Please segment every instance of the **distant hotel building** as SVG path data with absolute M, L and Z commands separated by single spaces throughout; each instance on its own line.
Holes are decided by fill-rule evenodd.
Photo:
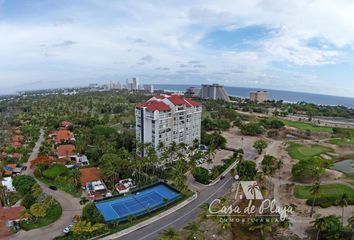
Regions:
M 211 84 L 213 85 L 202 85 L 202 87 L 199 92 L 198 96 L 204 99 L 209 99 L 218 100 L 218 99 L 226 101 L 230 101 L 229 97 L 224 88 L 224 86 L 216 84 Z
M 139 143 L 152 143 L 156 150 L 161 141 L 165 147 L 169 146 L 172 142 L 178 143 L 184 143 L 190 146 L 196 138 L 200 142 L 201 132 L 201 121 L 202 107 L 200 103 L 188 98 L 178 95 L 161 95 L 153 97 L 146 102 L 137 104 L 135 109 L 136 123 L 136 138 Z
M 155 92 L 154 91 L 154 86 L 151 84 L 144 84 L 143 87 L 143 89 L 150 92 L 151 93 Z
M 253 91 L 255 92 L 250 92 L 250 100 L 253 102 L 262 103 L 269 100 L 269 93 L 266 91 Z

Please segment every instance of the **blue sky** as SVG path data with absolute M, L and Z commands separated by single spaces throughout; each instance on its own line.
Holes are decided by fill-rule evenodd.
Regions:
M 225 85 L 289 90 L 320 93 L 354 97 L 354 16 L 354 2 L 350 0 L 299 0 L 295 1 L 275 0 L 197 0 L 193 1 L 181 0 L 177 1 L 167 0 L 136 0 L 132 1 L 114 0 L 0 0 L 0 94 L 12 93 L 17 90 L 74 86 L 83 86 L 93 82 L 104 83 L 111 81 L 119 81 L 124 82 L 126 78 L 137 76 L 145 83 L 180 84 L 196 84 L 217 82 Z

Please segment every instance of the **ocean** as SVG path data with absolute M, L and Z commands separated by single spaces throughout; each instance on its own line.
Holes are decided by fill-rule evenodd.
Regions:
M 309 93 L 298 92 L 277 90 L 267 89 L 247 88 L 243 87 L 235 87 L 225 86 L 225 89 L 228 95 L 238 97 L 244 98 L 248 98 L 251 91 L 264 90 L 269 91 L 270 99 L 277 100 L 282 100 L 286 102 L 294 103 L 303 101 L 304 102 L 316 104 L 321 105 L 331 105 L 333 106 L 338 105 L 345 106 L 350 108 L 354 108 L 354 98 L 328 95 Z M 158 90 L 184 91 L 190 87 L 200 87 L 200 85 L 172 85 L 154 84 L 154 88 Z

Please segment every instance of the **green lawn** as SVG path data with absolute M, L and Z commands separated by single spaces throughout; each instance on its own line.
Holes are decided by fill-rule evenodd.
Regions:
M 311 123 L 302 122 L 296 121 L 292 121 L 288 120 L 280 119 L 284 124 L 290 127 L 299 128 L 297 129 L 304 130 L 309 130 L 312 132 L 323 132 L 332 133 L 333 131 L 331 127 L 317 126 Z
M 321 185 L 320 194 L 320 199 L 321 197 L 330 198 L 339 198 L 344 193 L 346 193 L 349 198 L 354 198 L 354 190 L 348 186 L 340 184 L 329 184 L 325 185 Z M 294 196 L 297 198 L 304 199 L 308 199 L 312 198 L 310 191 L 311 186 L 302 186 L 296 185 L 294 188 Z
M 334 144 L 340 146 L 353 145 L 354 143 L 354 137 L 350 137 L 352 138 L 334 138 L 329 140 L 329 143 Z
M 319 145 L 304 145 L 296 143 L 289 143 L 288 152 L 290 156 L 294 159 L 302 160 L 306 160 L 310 159 L 315 156 L 318 156 L 324 153 L 330 152 L 334 152 L 335 151 L 331 148 Z
M 21 221 L 21 227 L 25 230 L 27 231 L 30 230 L 43 227 L 55 222 L 55 221 L 59 219 L 62 214 L 62 209 L 59 203 L 57 203 L 49 208 L 47 211 L 47 215 L 44 217 L 38 218 L 37 220 L 33 219 L 28 222 L 23 221 L 22 223 Z
M 60 181 L 60 182 L 53 180 L 45 178 L 37 178 L 44 183 L 49 186 L 54 186 L 61 190 L 66 192 L 70 194 L 75 197 L 79 198 L 82 194 L 82 192 L 81 188 L 77 188 L 72 184 L 67 181 Z

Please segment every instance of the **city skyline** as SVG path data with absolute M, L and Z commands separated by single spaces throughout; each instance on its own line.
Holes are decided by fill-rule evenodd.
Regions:
M 299 1 L 293 2 L 260 0 L 256 1 L 197 1 L 193 2 L 181 1 L 177 5 L 169 1 L 137 1 L 131 2 L 103 1 L 64 1 L 56 2 L 45 0 L 28 1 L 11 0 L 13 1 L 0 0 L 0 90 L 0 94 L 6 94 L 21 90 L 84 86 L 95 81 L 100 84 L 116 81 L 123 83 L 126 79 L 137 75 L 145 84 L 210 84 L 215 82 L 227 86 L 233 86 L 309 92 L 350 97 L 354 95 L 353 69 L 354 24 L 351 20 L 351 14 L 354 9 L 354 3 L 346 0 L 336 1 Z

